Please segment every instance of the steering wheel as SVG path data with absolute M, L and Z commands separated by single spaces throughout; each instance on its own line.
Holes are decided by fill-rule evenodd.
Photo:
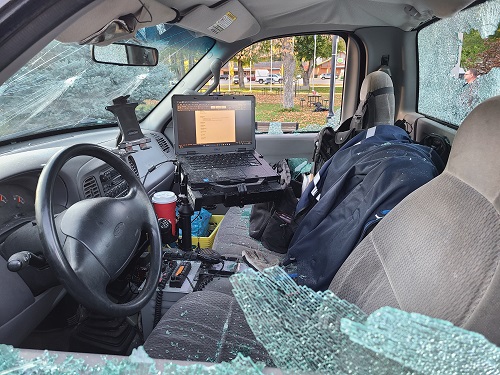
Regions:
M 78 144 L 61 150 L 52 157 L 42 171 L 37 185 L 35 209 L 39 233 L 44 249 L 44 254 L 49 264 L 62 284 L 73 297 L 84 306 L 94 311 L 116 317 L 133 315 L 148 303 L 155 291 L 161 268 L 161 239 L 156 216 L 149 198 L 140 181 L 126 163 L 110 151 L 100 146 L 89 144 Z M 75 157 L 85 155 L 100 159 L 116 170 L 128 183 L 129 191 L 126 196 L 119 198 L 102 197 L 82 200 L 74 204 L 54 219 L 52 197 L 57 175 L 66 162 Z M 134 256 L 143 230 L 147 233 L 150 243 L 150 269 L 144 286 L 137 296 L 129 302 L 119 304 L 109 299 L 106 290 L 108 283 L 117 278 Z

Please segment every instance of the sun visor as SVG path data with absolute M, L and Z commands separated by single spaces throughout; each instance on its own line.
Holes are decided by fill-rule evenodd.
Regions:
M 237 0 L 232 0 L 214 8 L 210 8 L 204 5 L 199 5 L 183 17 L 178 25 L 185 28 L 211 37 L 229 43 L 255 35 L 260 31 L 260 25 L 251 13 Z
M 106 0 L 79 19 L 57 37 L 57 40 L 64 42 L 76 42 L 82 44 L 87 44 L 106 45 L 119 40 L 129 39 L 134 37 L 138 29 L 171 21 L 177 17 L 176 11 L 154 0 L 139 1 L 137 0 Z

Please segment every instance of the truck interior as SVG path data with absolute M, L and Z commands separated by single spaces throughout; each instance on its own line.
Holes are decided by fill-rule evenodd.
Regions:
M 369 346 L 361 339 L 347 343 L 339 330 L 341 317 L 361 324 L 387 306 L 394 308 L 388 316 L 411 313 L 451 322 L 449 328 L 435 328 L 451 346 L 432 350 L 452 353 L 453 337 L 468 333 L 460 343 L 478 351 L 477 358 L 500 357 L 500 310 L 497 297 L 500 287 L 500 160 L 497 155 L 500 140 L 500 0 L 441 0 L 221 0 L 85 0 L 71 1 L 0 0 L 0 281 L 0 355 L 4 360 L 0 372 L 24 364 L 47 351 L 103 364 L 102 353 L 119 362 L 138 349 L 157 361 L 185 366 L 221 364 L 220 373 L 318 372 L 363 373 L 368 367 L 379 373 L 434 373 L 415 359 L 426 347 L 412 348 L 412 360 L 401 359 L 380 341 L 361 354 L 357 345 Z M 270 166 L 284 159 L 311 162 L 317 134 L 325 125 L 337 129 L 357 115 L 360 105 L 378 89 L 380 73 L 392 95 L 381 95 L 368 111 L 373 126 L 397 124 L 415 144 L 425 145 L 441 156 L 445 170 L 401 201 L 351 252 L 325 291 L 313 292 L 289 282 L 279 269 L 256 273 L 241 257 L 243 251 L 263 251 L 270 259 L 276 256 L 248 235 L 249 206 L 241 187 L 235 191 L 242 200 L 212 201 L 202 206 L 221 220 L 212 248 L 218 253 L 197 251 L 190 255 L 166 245 L 151 199 L 156 192 L 173 191 L 185 198 L 180 209 L 196 194 L 183 185 L 177 164 L 179 142 L 174 131 L 174 97 L 255 97 L 257 111 L 251 124 L 256 150 Z M 330 313 L 339 320 L 329 326 L 309 325 L 308 315 L 321 320 Z M 316 340 L 304 330 L 336 333 Z M 409 330 L 420 343 L 426 339 L 423 330 Z M 336 358 L 330 362 L 315 354 L 322 350 Z M 394 347 L 410 344 L 399 336 Z M 68 368 L 60 361 L 54 366 L 64 373 Z M 179 371 L 179 367 L 165 367 L 165 373 Z M 446 355 L 435 363 L 452 363 Z M 289 295 L 298 296 L 291 310 Z M 312 314 L 322 300 L 322 313 Z M 34 364 L 46 370 L 47 361 Z M 347 322 L 343 334 L 355 324 Z M 500 374 L 498 363 L 490 368 Z

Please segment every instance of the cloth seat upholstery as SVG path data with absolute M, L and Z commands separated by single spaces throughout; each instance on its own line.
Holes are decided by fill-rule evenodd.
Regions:
M 167 311 L 148 338 L 144 345 L 146 352 L 153 358 L 214 362 L 231 361 L 239 352 L 257 361 L 265 362 L 268 366 L 273 366 L 273 362 L 262 345 L 258 343 L 246 321 L 244 315 L 235 298 L 231 295 L 213 291 L 202 291 L 189 294 L 182 298 Z
M 497 322 L 500 315 L 500 303 L 498 297 L 500 286 L 500 161 L 497 150 L 500 139 L 500 97 L 495 97 L 478 106 L 466 119 L 457 132 L 448 163 L 443 173 L 407 197 L 389 213 L 373 231 L 355 249 L 337 273 L 329 288 L 340 297 L 354 303 L 369 314 L 379 307 L 389 305 L 406 311 L 415 312 L 450 321 L 456 325 L 481 333 L 494 343 L 500 344 L 500 327 Z
M 245 206 L 243 207 L 231 207 L 226 213 L 221 223 L 213 244 L 213 249 L 224 255 L 229 256 L 240 257 L 245 249 L 259 250 L 262 246 L 260 242 L 249 236 L 249 218 L 251 210 L 251 206 Z
M 213 245 L 213 249 L 226 256 L 237 257 L 241 257 L 244 250 L 257 250 L 261 251 L 265 254 L 267 253 L 284 258 L 286 254 L 280 254 L 271 251 L 265 248 L 260 241 L 256 240 L 249 235 L 249 218 L 251 210 L 251 206 L 245 206 L 243 207 L 232 207 L 228 210 L 221 223 Z

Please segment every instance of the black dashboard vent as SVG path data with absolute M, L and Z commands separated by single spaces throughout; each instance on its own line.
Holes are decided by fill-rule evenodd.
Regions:
M 155 133 L 151 133 L 151 134 L 155 139 L 165 154 L 168 154 L 170 150 L 170 147 L 166 139 L 160 135 Z
M 134 159 L 132 156 L 128 156 L 128 162 L 131 168 L 135 174 L 138 178 L 140 177 L 139 174 L 138 168 Z
M 84 199 L 100 197 L 101 195 L 98 187 L 97 182 L 94 176 L 89 176 L 84 180 L 83 185 Z

